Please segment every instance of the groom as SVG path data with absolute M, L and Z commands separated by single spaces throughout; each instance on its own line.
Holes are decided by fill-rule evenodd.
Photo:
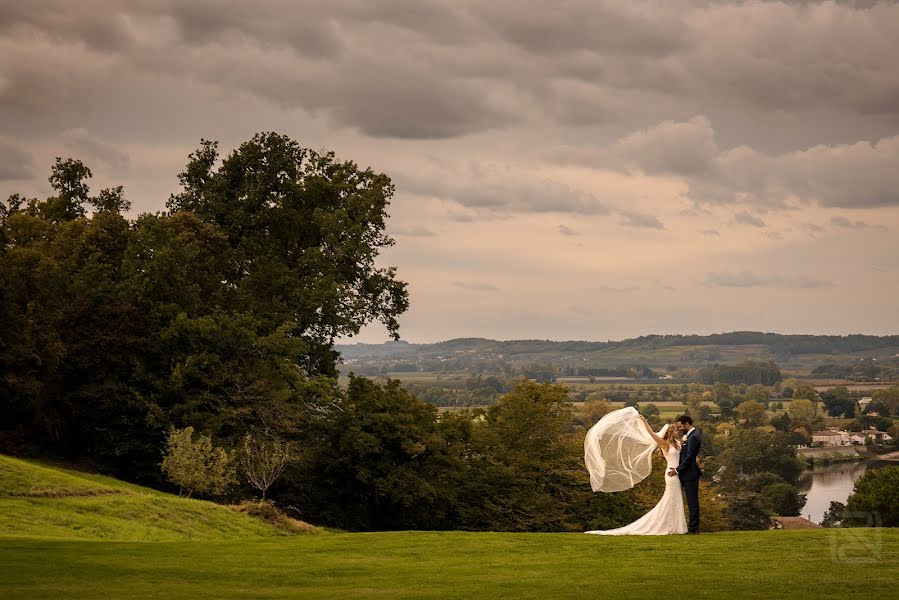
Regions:
M 684 442 L 681 448 L 678 467 L 669 469 L 668 476 L 678 475 L 686 496 L 689 511 L 688 534 L 697 534 L 699 527 L 699 504 L 698 495 L 699 479 L 702 473 L 696 459 L 701 446 L 701 437 L 698 431 L 692 425 L 692 418 L 686 414 L 677 418 L 676 423 L 678 431 L 685 434 Z

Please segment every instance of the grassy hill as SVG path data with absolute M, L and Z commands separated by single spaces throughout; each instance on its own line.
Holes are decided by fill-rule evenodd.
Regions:
M 736 364 L 749 360 L 772 360 L 788 371 L 807 374 L 816 366 L 827 363 L 852 365 L 863 359 L 874 359 L 899 367 L 899 336 L 850 335 L 846 336 L 786 335 L 758 332 L 731 332 L 706 336 L 690 335 L 650 335 L 627 340 L 599 342 L 593 341 L 512 340 L 504 341 L 480 338 L 461 338 L 434 343 L 415 344 L 402 341 L 391 341 L 381 344 L 337 344 L 336 348 L 345 362 L 339 369 L 345 374 L 349 372 L 376 374 L 380 368 L 405 366 L 405 371 L 418 367 L 423 371 L 446 372 L 479 371 L 487 366 L 504 364 L 520 367 L 533 364 L 550 364 L 584 368 L 613 368 L 642 365 L 655 369 L 676 368 L 699 368 L 715 364 Z
M 691 536 L 628 536 L 616 538 L 578 534 L 530 534 L 451 532 L 334 533 L 284 536 L 283 531 L 222 506 L 175 497 L 106 478 L 63 470 L 0 456 L 0 587 L 4 598 L 117 598 L 558 598 L 613 597 L 620 599 L 686 596 L 693 598 L 878 598 L 892 595 L 899 575 L 899 529 L 732 532 Z
M 0 535 L 39 536 L 44 537 L 149 541 L 196 539 L 234 539 L 249 537 L 290 535 L 290 530 L 215 503 L 179 497 L 117 480 L 113 478 L 53 467 L 0 455 Z

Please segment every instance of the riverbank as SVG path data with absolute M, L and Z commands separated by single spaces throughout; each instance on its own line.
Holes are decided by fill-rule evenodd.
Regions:
M 799 456 L 803 459 L 811 466 L 818 465 L 818 466 L 837 463 L 870 460 L 879 460 L 878 456 L 870 452 L 866 448 L 859 446 L 840 446 L 836 447 L 827 447 L 801 448 L 797 451 Z

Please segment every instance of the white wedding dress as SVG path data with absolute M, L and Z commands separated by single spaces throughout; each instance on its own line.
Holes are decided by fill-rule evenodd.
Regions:
M 628 407 L 607 414 L 589 430 L 585 442 L 585 462 L 591 477 L 591 485 L 594 491 L 618 491 L 632 487 L 647 476 L 651 470 L 652 452 L 659 447 L 648 431 L 634 408 Z M 587 531 L 588 534 L 605 535 L 654 535 L 683 534 L 687 532 L 687 528 L 681 482 L 677 476 L 669 476 L 665 473 L 665 491 L 659 502 L 647 513 L 632 523 L 616 529 Z M 680 450 L 672 445 L 665 454 L 666 463 L 669 468 L 679 465 Z M 667 429 L 666 425 L 656 434 L 662 437 Z

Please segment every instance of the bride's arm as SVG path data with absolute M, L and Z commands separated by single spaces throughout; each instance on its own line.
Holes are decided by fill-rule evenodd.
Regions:
M 663 448 L 667 448 L 667 443 L 664 439 L 657 435 L 654 431 L 650 426 L 643 415 L 640 415 L 640 418 L 643 424 L 656 443 Z

